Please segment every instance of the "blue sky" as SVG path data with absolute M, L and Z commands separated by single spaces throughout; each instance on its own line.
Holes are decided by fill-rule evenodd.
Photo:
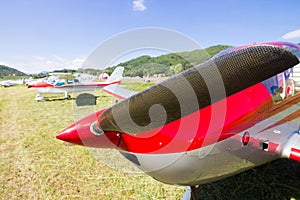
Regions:
M 300 43 L 300 0 L 254 0 L 250 1 L 238 0 L 212 0 L 208 1 L 184 0 L 71 0 L 0 0 L 1 9 L 0 16 L 0 45 L 0 64 L 4 64 L 29 73 L 62 68 L 78 68 L 90 53 L 102 42 L 115 35 L 132 29 L 146 27 L 160 27 L 174 30 L 190 37 L 203 47 L 219 44 L 240 45 L 256 42 L 281 40 Z

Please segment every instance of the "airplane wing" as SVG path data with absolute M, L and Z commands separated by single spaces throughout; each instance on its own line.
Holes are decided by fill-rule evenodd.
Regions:
M 102 90 L 117 97 L 121 99 L 125 99 L 130 97 L 137 93 L 137 92 L 130 90 L 126 89 L 122 87 L 117 84 L 113 84 L 102 88 Z

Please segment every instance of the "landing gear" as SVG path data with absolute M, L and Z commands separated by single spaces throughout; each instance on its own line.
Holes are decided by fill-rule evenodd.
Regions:
M 198 190 L 200 186 L 191 186 L 187 187 L 187 188 L 183 196 L 182 200 L 198 200 L 197 191 Z
M 197 192 L 197 188 L 198 190 L 200 186 L 191 186 L 191 200 L 198 200 Z
M 38 93 L 35 98 L 35 100 L 39 102 L 43 101 L 47 101 L 48 99 L 44 97 L 43 97 Z
M 63 93 L 65 94 L 64 99 L 68 100 L 72 98 L 71 97 L 67 92 Z

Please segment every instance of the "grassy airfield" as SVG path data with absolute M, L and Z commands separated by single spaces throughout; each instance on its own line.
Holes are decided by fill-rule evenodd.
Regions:
M 17 86 L 8 88 L 0 87 L 0 121 L 1 125 L 0 134 L 0 199 L 180 199 L 185 188 L 181 187 L 171 186 L 160 183 L 142 173 L 138 173 L 124 172 L 110 168 L 106 165 L 109 161 L 100 161 L 95 158 L 94 153 L 87 149 L 79 146 L 67 145 L 55 138 L 56 134 L 68 125 L 74 122 L 74 117 L 80 117 L 75 112 L 79 111 L 74 104 L 74 100 L 62 100 L 42 102 L 36 102 L 35 99 L 36 92 L 23 86 Z M 97 106 L 98 108 L 110 105 L 114 99 L 109 95 L 101 91 L 97 92 Z M 64 97 L 59 94 L 58 98 Z M 129 86 L 135 87 L 133 83 Z M 91 111 L 97 108 L 90 108 Z M 51 96 L 52 100 L 56 96 Z M 142 87 L 136 89 L 143 89 Z
M 62 129 L 87 113 L 112 104 L 116 99 L 101 91 L 96 91 L 97 101 L 97 107 L 78 108 L 73 100 L 59 100 L 43 102 L 36 102 L 34 98 L 36 94 L 34 90 L 27 89 L 23 85 L 9 88 L 0 88 L 0 121 L 1 125 L 0 134 L 0 199 L 181 199 L 186 187 L 172 186 L 163 184 L 154 180 L 150 177 L 134 169 L 123 159 L 119 159 L 117 152 L 104 150 L 97 151 L 77 146 L 68 145 L 56 139 L 55 135 Z M 199 196 L 204 199 L 300 199 L 300 163 L 285 160 L 279 160 L 261 167 L 222 181 L 201 186 L 202 190 L 199 190 Z M 150 84 L 127 83 L 127 88 L 141 90 L 149 86 Z M 62 98 L 61 95 L 50 98 Z

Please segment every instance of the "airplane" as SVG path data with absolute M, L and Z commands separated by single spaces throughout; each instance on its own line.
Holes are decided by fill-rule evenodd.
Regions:
M 300 162 L 300 93 L 294 90 L 295 82 L 291 79 L 293 68 L 299 64 L 300 46 L 287 42 L 269 42 L 267 43 L 257 43 L 229 49 L 198 65 L 140 92 L 131 91 L 116 85 L 109 86 L 102 88 L 118 97 L 123 99 L 110 107 L 99 110 L 70 125 L 59 133 L 55 138 L 71 143 L 96 148 L 110 148 L 118 150 L 122 156 L 148 175 L 161 182 L 174 185 L 188 186 L 183 199 L 197 199 L 195 191 L 197 186 L 226 178 L 255 167 L 280 158 L 287 158 Z
M 28 85 L 28 88 L 32 88 L 36 90 L 37 94 L 35 99 L 38 101 L 43 101 L 48 100 L 40 95 L 43 93 L 64 93 L 64 98 L 69 100 L 70 96 L 68 93 L 70 93 L 95 90 L 96 89 L 100 89 L 106 86 L 113 84 L 120 84 L 122 77 L 124 67 L 117 67 L 106 81 L 102 82 L 98 82 L 82 81 L 80 79 L 81 74 L 76 78 L 73 80 L 72 74 L 64 75 L 67 76 L 67 80 L 65 79 L 59 79 L 59 78 L 52 80 L 52 78 L 50 83 L 49 81 L 43 82 L 39 82 Z
M 17 85 L 23 84 L 25 83 L 25 79 L 21 79 L 19 80 L 8 80 L 2 81 L 0 82 L 0 86 L 7 87 L 9 87 Z
M 1 80 L 0 85 L 4 87 L 8 87 L 13 86 L 18 84 L 11 81 L 13 80 L 4 80 L 6 81 L 2 81 Z

